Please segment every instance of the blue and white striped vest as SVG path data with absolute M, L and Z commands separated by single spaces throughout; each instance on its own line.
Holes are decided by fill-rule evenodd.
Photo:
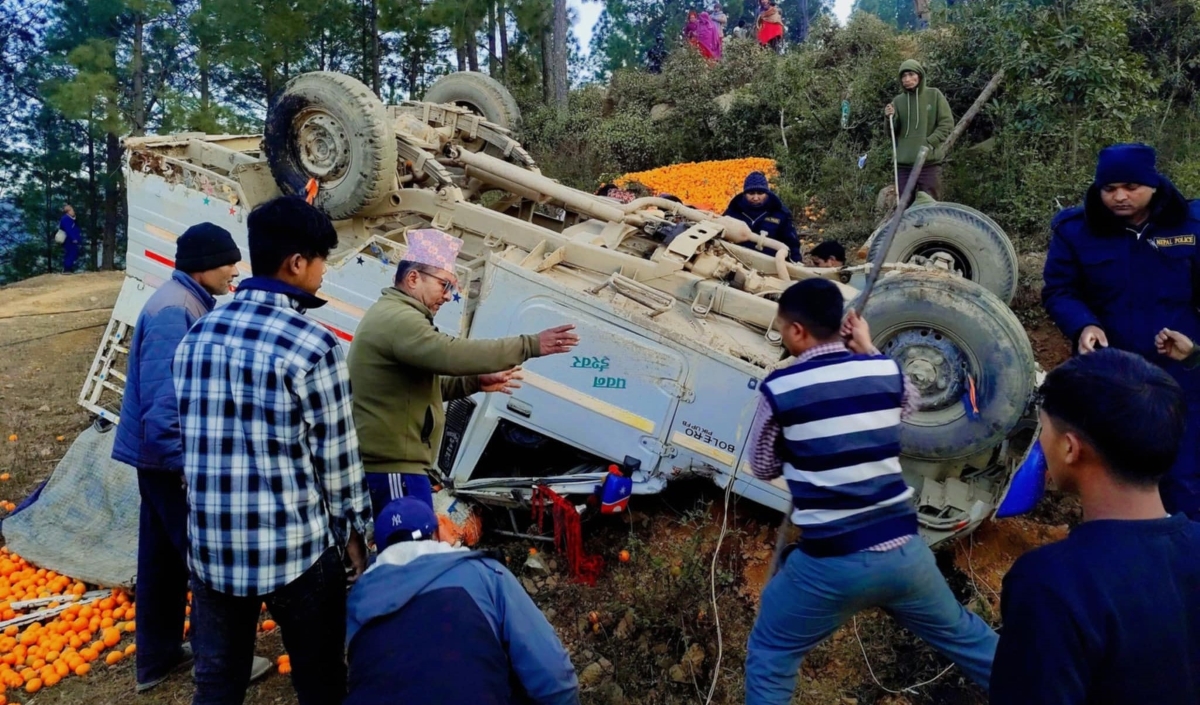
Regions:
M 916 512 L 909 501 L 914 492 L 903 480 L 899 463 L 903 377 L 897 363 L 885 356 L 866 356 L 847 352 L 823 355 L 770 374 L 761 387 L 782 429 L 779 447 L 785 477 L 793 498 L 792 521 L 803 530 L 800 549 L 813 556 L 844 555 L 917 532 Z

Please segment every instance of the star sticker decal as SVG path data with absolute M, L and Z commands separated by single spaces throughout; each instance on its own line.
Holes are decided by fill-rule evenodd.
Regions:
M 236 208 L 234 207 L 230 207 L 229 210 L 229 215 L 233 216 L 236 215 Z
M 206 195 L 203 200 L 204 205 L 209 205 L 210 203 L 210 198 Z
M 360 265 L 364 265 L 364 261 L 363 257 L 359 256 L 357 257 L 356 258 L 356 264 Z
M 455 293 L 453 296 L 453 301 L 456 302 L 460 302 L 461 298 L 459 294 Z

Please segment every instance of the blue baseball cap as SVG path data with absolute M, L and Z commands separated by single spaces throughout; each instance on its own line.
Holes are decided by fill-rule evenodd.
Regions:
M 438 527 L 437 517 L 432 507 L 417 499 L 409 497 L 394 499 L 386 505 L 375 520 L 375 542 L 378 549 L 382 550 L 388 546 L 399 542 L 432 539 Z

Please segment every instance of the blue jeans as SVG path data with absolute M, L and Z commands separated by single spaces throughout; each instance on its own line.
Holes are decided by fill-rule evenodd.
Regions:
M 186 521 L 188 510 L 182 472 L 138 469 L 137 476 L 141 500 L 139 522 L 137 565 L 138 569 L 135 592 L 140 617 L 136 623 L 137 683 L 149 683 L 167 675 L 182 659 L 181 644 L 186 611 L 189 571 L 186 560 L 188 549 Z
M 432 487 L 429 477 L 423 474 L 401 473 L 386 473 L 366 472 L 366 478 L 374 516 L 377 517 L 391 500 L 403 497 L 410 497 L 420 500 L 433 508 Z
M 346 695 L 346 668 L 344 654 L 346 627 L 346 574 L 338 548 L 329 548 L 304 574 L 275 592 L 262 596 L 237 596 L 220 593 L 192 576 L 193 616 L 200 621 L 192 641 L 196 656 L 194 705 L 242 705 L 249 682 L 261 605 L 264 601 L 279 625 L 284 646 L 290 657 L 293 670 L 291 677 L 299 705 L 337 705 Z
M 920 537 L 913 537 L 902 547 L 884 552 L 860 552 L 838 557 L 814 558 L 798 550 L 792 551 L 781 571 L 770 581 L 763 592 L 759 615 L 750 637 L 745 671 L 747 705 L 786 704 L 791 700 L 799 667 L 804 656 L 860 611 L 880 606 L 900 623 L 960 666 L 971 679 L 987 689 L 998 636 L 984 621 L 959 604 L 938 569 L 932 552 Z

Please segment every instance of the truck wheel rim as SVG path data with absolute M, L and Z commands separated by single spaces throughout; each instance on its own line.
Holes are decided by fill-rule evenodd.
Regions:
M 961 400 L 968 387 L 967 374 L 974 375 L 978 384 L 978 378 L 973 361 L 962 345 L 946 332 L 930 325 L 917 323 L 899 326 L 883 333 L 877 339 L 882 341 L 881 351 L 895 360 L 911 383 L 918 396 L 915 402 L 915 413 L 907 420 L 910 424 L 922 426 L 942 426 L 966 414 Z
M 351 160 L 351 145 L 346 131 L 337 119 L 323 110 L 310 108 L 297 115 L 295 121 L 299 158 L 302 166 L 308 174 L 326 182 L 341 178 L 346 172 Z

